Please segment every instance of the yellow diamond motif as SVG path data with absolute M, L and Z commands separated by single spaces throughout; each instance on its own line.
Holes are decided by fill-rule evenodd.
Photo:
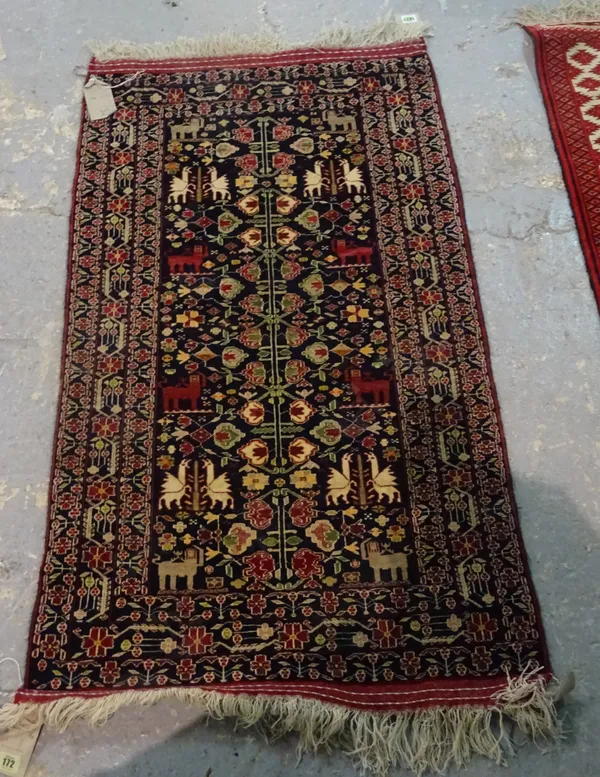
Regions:
M 210 260 L 208 260 L 203 263 L 203 266 L 209 269 L 215 266 L 213 262 Z
M 345 344 L 341 343 L 331 350 L 338 355 L 343 358 L 354 349 L 347 347 Z
M 196 287 L 195 291 L 202 296 L 204 296 L 209 293 L 212 289 L 212 287 L 204 283 L 203 283 Z
M 335 290 L 340 293 L 344 291 L 349 285 L 349 284 L 341 279 L 338 279 L 333 283 L 329 285 Z
M 217 401 L 220 401 L 227 397 L 225 397 L 225 395 L 220 392 L 218 392 L 214 394 L 211 397 Z
M 194 355 L 199 359 L 204 361 L 208 361 L 213 358 L 217 356 L 209 347 L 204 347 Z
M 324 260 L 330 263 L 337 262 L 339 261 L 338 257 L 335 255 L 330 254 L 325 257 Z

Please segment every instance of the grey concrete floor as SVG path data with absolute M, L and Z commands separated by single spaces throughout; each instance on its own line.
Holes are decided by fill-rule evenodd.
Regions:
M 555 671 L 575 670 L 579 685 L 564 708 L 569 732 L 563 744 L 546 755 L 527 745 L 506 770 L 479 759 L 463 775 L 551 776 L 599 774 L 599 577 L 598 572 L 600 425 L 600 325 L 537 84 L 526 63 L 522 30 L 497 31 L 498 20 L 512 8 L 511 0 L 466 1 L 332 0 L 103 0 L 0 0 L 0 171 L 0 408 L 0 656 L 12 656 L 23 665 L 27 632 L 43 544 L 47 488 L 57 392 L 69 208 L 82 81 L 72 69 L 88 62 L 85 40 L 123 38 L 146 42 L 222 31 L 249 32 L 269 27 L 292 40 L 304 39 L 335 18 L 359 25 L 390 9 L 405 13 L 416 11 L 435 25 L 430 45 L 460 173 L 524 536 L 542 609 Z M 120 711 L 102 730 L 75 726 L 61 736 L 45 729 L 30 766 L 30 777 L 128 777 L 135 775 L 204 777 L 210 766 L 214 777 L 350 775 L 355 772 L 346 758 L 335 756 L 305 757 L 296 770 L 293 739 L 272 746 L 223 724 L 198 724 L 198 712 L 165 704 L 153 709 Z M 17 685 L 15 666 L 7 661 L 0 666 L 0 687 L 4 691 Z

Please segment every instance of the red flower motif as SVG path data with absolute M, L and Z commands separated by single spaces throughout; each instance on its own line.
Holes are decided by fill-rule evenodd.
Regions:
M 233 86 L 231 90 L 231 96 L 235 99 L 242 100 L 247 98 L 250 93 L 250 89 L 246 85 L 237 83 Z
M 285 124 L 277 124 L 273 129 L 273 138 L 278 141 L 282 141 L 288 139 L 292 136 L 293 132 L 293 128 L 289 125 Z
M 254 136 L 254 132 L 252 128 L 248 127 L 239 127 L 233 130 L 233 134 L 234 138 L 239 142 L 248 143 L 252 142 Z
M 254 154 L 246 154 L 236 160 L 236 165 L 242 168 L 246 172 L 250 172 L 258 167 L 258 157 Z
M 183 89 L 179 88 L 172 88 L 168 90 L 167 97 L 169 104 L 175 104 L 182 103 L 185 97 Z
M 252 594 L 252 596 L 248 599 L 247 604 L 251 614 L 256 616 L 261 615 L 267 605 L 267 601 L 263 595 L 257 594 Z
M 343 678 L 346 673 L 347 669 L 347 664 L 341 655 L 335 654 L 332 655 L 327 664 L 327 669 L 330 675 L 335 678 L 339 679 Z
M 92 658 L 104 657 L 108 650 L 112 649 L 114 645 L 114 637 L 111 635 L 106 627 L 92 627 L 89 633 L 82 639 L 82 648 L 86 653 L 87 657 Z
M 108 685 L 113 684 L 117 681 L 120 675 L 120 669 L 117 662 L 113 660 L 105 662 L 100 670 L 100 675 L 103 681 Z
M 298 527 L 307 527 L 315 515 L 315 503 L 313 500 L 305 498 L 297 498 L 288 510 L 293 524 Z
M 308 641 L 308 632 L 301 623 L 290 622 L 284 625 L 283 629 L 279 631 L 278 638 L 283 644 L 284 649 L 289 650 L 294 650 L 301 649 L 304 644 Z
M 406 199 L 417 199 L 421 197 L 425 194 L 425 188 L 420 184 L 414 183 L 410 183 L 403 187 L 401 191 L 402 197 Z
M 56 635 L 52 634 L 47 634 L 41 642 L 39 647 L 43 655 L 46 659 L 54 659 L 58 654 L 60 650 L 60 643 Z
M 265 676 L 269 673 L 271 666 L 271 662 L 266 655 L 259 654 L 251 661 L 250 665 L 254 673 L 259 676 Z
M 247 503 L 245 510 L 245 516 L 249 523 L 256 529 L 262 530 L 267 528 L 271 523 L 273 516 L 273 510 L 267 503 L 259 499 L 255 499 Z
M 325 591 L 322 595 L 320 601 L 321 607 L 325 613 L 330 614 L 337 612 L 339 604 L 339 600 L 337 595 L 332 591 Z
M 103 569 L 111 563 L 112 557 L 112 553 L 110 549 L 102 546 L 94 546 L 86 547 L 83 553 L 83 562 L 88 564 L 91 569 Z
M 92 501 L 98 502 L 110 499 L 114 496 L 116 492 L 115 485 L 109 481 L 96 480 L 88 487 L 88 498 Z
M 122 213 L 128 210 L 130 206 L 130 201 L 128 197 L 122 196 L 109 201 L 108 206 L 109 210 L 116 213 Z
M 274 154 L 273 159 L 273 164 L 276 169 L 286 169 L 291 167 L 294 163 L 295 159 L 294 155 L 288 154 L 283 152 L 279 152 Z
M 250 555 L 244 557 L 245 565 L 242 576 L 246 579 L 253 579 L 257 582 L 267 580 L 271 578 L 275 569 L 275 563 L 273 558 L 269 552 L 260 550 Z
M 434 362 L 445 363 L 451 359 L 452 355 L 452 349 L 447 343 L 431 343 L 426 346 L 425 351 L 427 358 Z
M 386 649 L 395 647 L 402 636 L 402 629 L 400 625 L 391 620 L 380 619 L 376 621 L 376 625 L 373 631 L 373 640 L 382 648 Z
M 213 637 L 211 633 L 207 632 L 206 628 L 202 626 L 198 627 L 189 627 L 183 639 L 182 644 L 187 650 L 190 655 L 198 655 L 205 654 L 207 650 L 213 643 Z
M 488 641 L 492 639 L 494 634 L 498 629 L 498 625 L 497 620 L 492 618 L 486 613 L 481 613 L 477 612 L 472 614 L 468 626 L 468 631 L 475 641 Z
M 194 677 L 196 673 L 196 669 L 195 664 L 191 658 L 183 658 L 177 665 L 176 672 L 178 676 L 182 682 L 188 682 Z
M 100 436 L 111 438 L 119 432 L 119 420 L 113 417 L 97 416 L 93 422 L 93 431 Z
M 313 81 L 303 80 L 298 83 L 298 90 L 301 95 L 310 95 L 314 91 L 316 87 Z
M 319 576 L 323 574 L 323 569 L 321 563 L 324 554 L 315 552 L 307 548 L 302 548 L 294 553 L 292 560 L 292 567 L 296 575 L 303 579 L 308 579 L 314 576 Z

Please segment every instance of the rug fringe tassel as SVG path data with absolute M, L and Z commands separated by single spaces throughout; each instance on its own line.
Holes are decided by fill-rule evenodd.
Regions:
M 600 0 L 563 0 L 554 6 L 541 5 L 527 6 L 519 8 L 511 15 L 511 20 L 506 26 L 517 24 L 526 26 L 541 25 L 556 25 L 590 21 L 600 21 Z
M 206 36 L 198 39 L 179 37 L 173 41 L 142 44 L 126 41 L 89 41 L 88 45 L 96 59 L 103 62 L 118 59 L 155 60 L 175 58 L 212 57 L 246 54 L 266 54 L 298 48 L 315 48 L 362 47 L 414 40 L 430 33 L 429 24 L 419 21 L 410 23 L 404 22 L 398 14 L 390 13 L 365 26 L 355 27 L 341 23 L 331 25 L 325 28 L 311 40 L 291 43 L 273 32 L 259 32 L 255 34 L 237 34 L 225 33 Z
M 123 691 L 97 698 L 65 697 L 51 702 L 10 704 L 0 708 L 0 731 L 44 723 L 63 732 L 74 721 L 83 720 L 94 726 L 102 725 L 120 708 L 131 705 L 148 706 L 165 699 L 176 699 L 191 705 L 198 705 L 207 716 L 216 719 L 234 718 L 242 727 L 256 726 L 270 740 L 292 732 L 299 734 L 298 752 L 340 748 L 364 770 L 384 775 L 392 765 L 407 767 L 419 775 L 428 770 L 441 772 L 451 764 L 462 767 L 476 754 L 486 756 L 501 765 L 512 751 L 512 723 L 540 746 L 560 738 L 553 694 L 536 671 L 525 670 L 519 678 L 509 678 L 506 688 L 495 694 L 493 707 L 460 706 L 428 708 L 397 713 L 372 713 L 299 697 L 229 694 L 197 688 L 185 688 Z

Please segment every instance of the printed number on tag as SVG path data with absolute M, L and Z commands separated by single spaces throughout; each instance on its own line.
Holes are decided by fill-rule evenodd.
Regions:
M 15 753 L 9 753 L 4 751 L 0 751 L 0 774 L 7 775 L 16 775 L 19 771 L 21 760 L 21 756 Z
M 417 23 L 418 21 L 418 15 L 416 14 L 407 14 L 401 16 L 401 21 L 404 23 Z

